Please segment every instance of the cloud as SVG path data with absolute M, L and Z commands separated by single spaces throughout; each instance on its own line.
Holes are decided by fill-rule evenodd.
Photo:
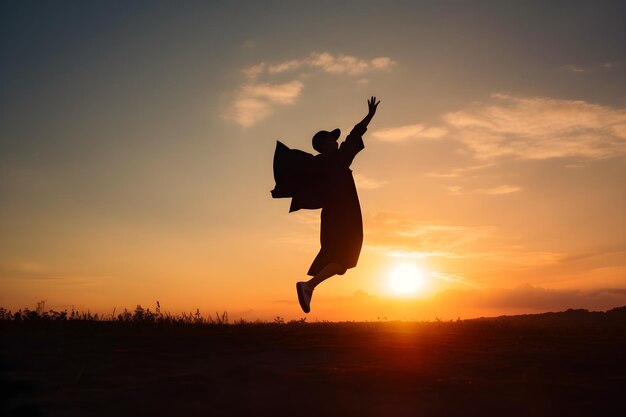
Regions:
M 267 64 L 263 63 L 259 63 L 246 68 L 242 71 L 242 72 L 247 79 L 251 80 L 255 80 L 266 70 Z
M 291 105 L 295 104 L 304 87 L 305 73 L 292 74 L 296 78 L 291 81 L 282 83 L 277 83 L 274 78 L 279 75 L 293 73 L 297 70 L 316 70 L 329 74 L 337 75 L 360 76 L 356 83 L 363 84 L 369 82 L 363 75 L 374 72 L 390 71 L 397 63 L 388 57 L 378 57 L 368 60 L 349 55 L 335 55 L 325 52 L 314 52 L 306 57 L 299 59 L 290 59 L 274 64 L 263 62 L 248 66 L 241 71 L 245 81 L 236 91 L 231 104 L 222 117 L 229 120 L 233 121 L 243 127 L 249 127 L 263 120 L 271 115 L 277 105 Z
M 470 166 L 459 168 L 454 168 L 448 171 L 434 171 L 427 174 L 429 177 L 442 178 L 455 178 L 465 176 L 470 172 L 482 170 L 491 167 L 495 165 L 494 163 L 488 163 L 484 164 Z
M 613 61 L 611 62 L 606 62 L 602 64 L 602 68 L 606 70 L 616 68 L 619 64 L 619 62 L 617 61 Z
M 393 68 L 397 63 L 388 57 L 379 57 L 368 60 L 349 55 L 335 55 L 325 52 L 313 52 L 307 57 L 300 59 L 291 59 L 273 65 L 259 64 L 252 66 L 245 70 L 247 75 L 257 77 L 265 71 L 272 75 L 279 74 L 303 68 L 313 69 L 318 69 L 326 73 L 335 74 L 345 74 L 355 76 L 362 75 L 369 72 L 376 71 L 387 71 Z
M 436 221 L 418 221 L 404 215 L 393 213 L 379 213 L 372 215 L 364 215 L 365 247 L 370 256 L 397 258 L 417 261 L 432 266 L 434 271 L 464 277 L 459 281 L 471 285 L 492 285 L 503 280 L 510 283 L 530 282 L 534 284 L 557 283 L 581 283 L 586 286 L 592 281 L 599 285 L 614 285 L 624 273 L 624 248 L 601 248 L 583 253 L 565 251 L 559 247 L 541 242 L 532 244 L 525 242 L 523 235 L 516 235 L 507 230 L 487 225 L 467 225 Z
M 271 74 L 278 74 L 284 72 L 293 70 L 299 68 L 303 65 L 302 61 L 295 59 L 287 61 L 274 65 L 268 66 L 267 70 Z
M 514 193 L 522 190 L 522 188 L 517 186 L 507 185 L 501 185 L 496 187 L 476 189 L 475 190 L 463 191 L 463 188 L 460 186 L 447 186 L 446 188 L 451 194 L 458 195 L 476 194 L 495 195 L 502 195 Z
M 387 184 L 387 181 L 370 178 L 362 174 L 354 174 L 354 179 L 356 183 L 358 189 L 365 190 L 370 190 L 379 188 Z
M 620 65 L 620 61 L 607 61 L 609 62 L 597 63 L 583 67 L 584 66 L 570 64 L 561 66 L 561 69 L 575 73 L 587 73 L 599 71 L 604 71 L 613 69 Z
M 319 211 L 315 210 L 300 210 L 290 214 L 294 218 L 300 223 L 313 227 L 314 230 L 319 230 L 320 220 L 320 215 Z
M 437 246 L 444 246 L 449 249 L 486 237 L 493 235 L 496 229 L 491 226 L 464 226 L 436 224 L 416 224 L 408 224 L 394 232 L 400 236 L 412 238 L 418 238 L 423 241 L 427 242 L 434 247 Z
M 396 250 L 390 248 L 385 250 L 387 256 L 395 258 L 412 259 L 423 259 L 437 257 L 454 257 L 454 254 L 449 252 L 425 251 Z M 379 246 L 377 249 L 381 249 Z
M 461 142 L 471 150 L 477 158 L 489 162 L 502 157 L 511 157 L 519 159 L 544 159 L 570 157 L 600 159 L 626 155 L 626 110 L 579 100 L 567 100 L 544 97 L 520 97 L 497 93 L 491 96 L 492 103 L 475 103 L 462 110 L 443 114 L 444 125 L 428 127 L 420 123 L 382 129 L 372 132 L 372 138 L 388 142 L 401 142 L 411 140 L 446 138 Z M 431 176 L 459 176 L 465 169 L 461 168 L 446 174 L 431 174 Z M 478 167 L 489 166 L 488 162 Z
M 560 252 L 530 248 L 520 245 L 516 237 L 504 234 L 496 227 L 487 225 L 483 226 L 457 225 L 440 222 L 419 222 L 394 213 L 378 213 L 374 215 L 365 215 L 364 220 L 365 239 L 368 249 L 392 257 L 399 257 L 412 259 L 435 258 L 444 258 L 448 260 L 464 260 L 464 268 L 467 269 L 470 260 L 479 262 L 483 269 L 513 270 L 517 271 L 560 264 L 566 259 L 566 255 Z
M 496 228 L 491 226 L 472 226 L 454 225 L 431 222 L 419 222 L 407 217 L 393 213 L 387 213 L 383 212 L 365 216 L 365 229 L 368 244 L 383 247 L 389 251 L 395 250 L 443 253 L 449 254 L 460 248 L 464 248 L 480 240 L 492 237 L 496 234 Z
M 266 118 L 272 113 L 274 105 L 278 104 L 285 105 L 294 104 L 304 87 L 303 83 L 299 81 L 292 81 L 286 83 L 280 84 L 258 83 L 260 84 L 246 84 L 241 87 L 229 111 L 225 116 L 244 127 L 248 127 Z
M 372 138 L 385 142 L 402 142 L 410 140 L 431 139 L 435 139 L 440 138 L 446 135 L 447 131 L 445 128 L 437 127 L 426 127 L 421 124 L 414 124 L 410 125 L 406 125 L 397 127 L 376 130 L 372 132 Z
M 254 98 L 265 99 L 269 102 L 273 103 L 288 104 L 293 104 L 305 85 L 299 81 L 292 81 L 284 84 L 270 84 L 266 83 L 258 84 L 249 84 L 242 87 L 241 92 L 244 96 Z
M 247 127 L 267 117 L 271 112 L 271 108 L 268 102 L 252 98 L 240 97 L 234 102 L 230 111 L 227 117 L 233 120 L 243 127 Z
M 396 62 L 391 59 L 392 58 L 386 57 L 378 57 L 380 58 L 376 58 L 372 59 L 371 64 L 373 68 L 386 70 L 391 68 L 396 65 Z
M 366 61 L 357 58 L 352 56 L 341 56 L 335 57 L 327 53 L 320 54 L 317 54 L 311 57 L 309 62 L 314 66 L 318 67 L 324 71 L 330 73 L 339 74 L 360 75 L 368 71 L 370 64 Z
M 495 105 L 476 104 L 467 109 L 446 114 L 443 119 L 453 130 L 451 136 L 467 145 L 479 159 L 490 159 L 507 156 L 523 159 L 544 159 L 566 157 L 579 157 L 597 159 L 626 155 L 626 110 L 590 103 L 580 100 L 565 100 L 542 97 L 518 97 L 502 94 L 494 94 Z
M 480 189 L 475 192 L 485 194 L 492 195 L 498 195 L 514 193 L 519 191 L 523 188 L 516 186 L 504 185 L 500 185 L 502 186 L 499 186 L 487 189 Z
M 561 68 L 572 72 L 579 73 L 583 73 L 589 71 L 581 67 L 569 64 L 561 67 Z

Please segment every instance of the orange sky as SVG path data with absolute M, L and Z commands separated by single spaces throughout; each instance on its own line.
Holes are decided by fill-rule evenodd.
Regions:
M 487 2 L 441 2 L 420 4 L 364 2 L 327 3 L 324 9 L 312 5 L 244 3 L 177 7 L 167 3 L 2 6 L 2 110 L 0 114 L 0 305 L 16 310 L 45 299 L 51 309 L 77 308 L 103 312 L 160 303 L 165 311 L 228 311 L 232 318 L 301 318 L 293 284 L 302 279 L 319 248 L 319 210 L 288 214 L 289 200 L 271 200 L 273 151 L 277 138 L 291 147 L 313 152 L 309 141 L 317 130 L 340 128 L 344 134 L 367 113 L 366 99 L 373 94 L 383 101 L 364 138 L 366 146 L 352 165 L 363 210 L 365 239 L 358 267 L 326 282 L 316 291 L 309 320 L 353 320 L 454 318 L 580 308 L 605 309 L 626 304 L 626 196 L 623 183 L 626 176 L 626 72 L 624 9 L 618 2 L 603 6 L 522 2 L 504 9 Z M 424 284 L 418 293 L 397 297 L 389 288 L 390 272 L 403 262 L 422 270 Z

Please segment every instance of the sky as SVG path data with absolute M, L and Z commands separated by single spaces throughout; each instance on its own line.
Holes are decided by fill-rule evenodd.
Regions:
M 382 101 L 365 137 L 365 147 L 352 164 L 364 218 L 364 245 L 357 267 L 318 286 L 307 320 L 431 320 L 576 309 L 606 310 L 626 303 L 626 7 L 619 1 L 441 1 L 193 2 L 4 1 L 0 7 L 0 305 L 15 310 L 45 299 L 47 308 L 91 310 L 108 314 L 138 305 L 154 309 L 157 299 L 164 311 L 228 312 L 232 319 L 301 318 L 294 283 L 303 279 L 319 248 L 319 209 L 288 213 L 289 199 L 271 199 L 275 141 L 313 153 L 311 138 L 317 131 L 340 128 L 344 135 L 367 114 L 367 99 L 374 95 Z M 392 285 L 398 267 L 412 272 L 402 278 L 416 284 L 412 293 Z

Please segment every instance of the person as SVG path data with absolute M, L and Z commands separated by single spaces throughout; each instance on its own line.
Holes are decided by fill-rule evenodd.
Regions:
M 303 208 L 321 208 L 320 250 L 306 274 L 312 277 L 307 281 L 296 282 L 296 289 L 299 303 L 304 313 L 309 313 L 313 292 L 318 285 L 332 276 L 345 274 L 347 269 L 354 268 L 357 264 L 363 241 L 363 230 L 361 210 L 357 192 L 350 166 L 356 155 L 364 149 L 363 136 L 367 130 L 368 125 L 377 111 L 378 103 L 373 95 L 368 101 L 368 113 L 361 122 L 357 123 L 341 145 L 337 142 L 341 133 L 339 129 L 331 131 L 320 131 L 313 136 L 312 141 L 313 148 L 319 153 L 315 156 L 296 150 L 291 150 L 278 141 L 274 160 L 274 172 L 277 185 L 272 194 L 273 198 L 292 197 L 291 212 Z

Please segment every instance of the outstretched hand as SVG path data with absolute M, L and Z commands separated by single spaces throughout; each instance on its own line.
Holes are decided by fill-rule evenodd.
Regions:
M 379 100 L 377 103 L 375 95 L 374 97 L 373 95 L 368 101 L 368 109 L 369 109 L 368 113 L 363 120 L 359 123 L 356 125 L 360 125 L 363 128 L 367 128 L 368 124 L 369 124 L 376 112 L 378 104 L 381 102 Z
M 369 114 L 373 116 L 376 113 L 377 107 L 380 102 L 380 99 L 377 103 L 376 100 L 376 98 L 377 97 L 373 96 L 368 100 L 368 104 Z

